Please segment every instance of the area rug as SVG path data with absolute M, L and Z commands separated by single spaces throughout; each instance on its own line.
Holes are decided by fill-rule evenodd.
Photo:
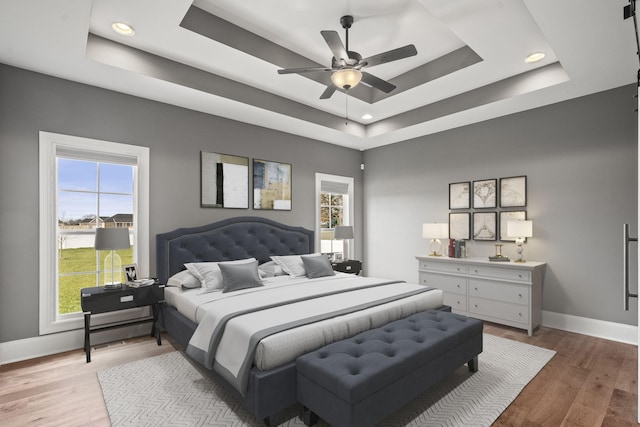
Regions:
M 205 372 L 180 352 L 173 352 L 100 371 L 98 376 L 111 421 L 113 426 L 263 426 L 262 421 L 249 414 L 233 396 L 207 376 Z M 490 426 L 553 356 L 554 351 L 490 335 L 484 334 L 483 352 L 479 357 L 479 371 L 471 374 L 465 365 L 381 423 L 385 426 Z M 301 407 L 293 406 L 279 414 L 272 421 L 273 425 L 302 427 Z M 321 421 L 318 426 L 327 426 Z

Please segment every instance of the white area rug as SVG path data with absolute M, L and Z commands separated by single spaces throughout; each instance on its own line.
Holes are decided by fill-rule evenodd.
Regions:
M 263 426 L 262 421 L 252 416 L 222 387 L 216 384 L 179 352 L 174 352 L 99 371 L 98 376 L 113 426 Z M 446 379 L 385 420 L 381 425 L 388 426 L 490 426 L 531 380 L 554 355 L 554 351 L 484 334 L 484 350 L 479 357 L 479 371 L 471 374 L 466 366 L 462 366 Z M 286 426 L 305 426 L 300 417 L 301 407 L 295 406 L 277 415 L 272 424 Z M 320 421 L 319 426 L 327 425 Z

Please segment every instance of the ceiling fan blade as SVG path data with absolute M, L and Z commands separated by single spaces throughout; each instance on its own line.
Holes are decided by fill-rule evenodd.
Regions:
M 333 94 L 336 90 L 336 87 L 333 85 L 328 85 L 323 93 L 321 94 L 320 99 L 329 99 Z
M 406 46 L 384 52 L 361 60 L 360 63 L 365 63 L 369 67 L 402 59 L 412 56 L 415 56 L 417 53 L 416 47 L 412 44 Z
M 336 61 L 340 62 L 340 60 L 348 61 L 349 57 L 347 52 L 337 32 L 325 30 L 326 31 L 321 31 L 321 34 L 325 40 L 325 41 L 331 50 L 336 60 Z
M 362 81 L 371 86 L 386 93 L 393 91 L 396 87 L 396 86 L 388 82 L 366 72 L 362 72 Z
M 304 67 L 302 68 L 297 68 L 281 69 L 277 70 L 278 74 L 290 74 L 295 73 L 297 74 L 313 72 L 328 71 L 332 71 L 332 68 L 320 67 Z

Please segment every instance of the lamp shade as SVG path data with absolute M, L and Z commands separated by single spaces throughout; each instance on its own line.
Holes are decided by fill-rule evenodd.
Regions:
M 334 238 L 337 239 L 353 239 L 354 237 L 353 227 L 351 226 L 336 226 L 334 230 Z
M 354 87 L 358 85 L 362 77 L 362 73 L 358 70 L 353 68 L 346 68 L 335 71 L 331 76 L 331 81 L 339 88 L 347 90 Z
M 449 237 L 448 223 L 428 223 L 423 225 L 423 233 L 422 231 L 423 238 L 443 239 Z
M 130 247 L 129 234 L 128 228 L 97 228 L 96 231 L 94 247 L 97 250 L 112 250 L 127 249 Z
M 532 231 L 532 220 L 520 220 L 516 221 L 507 221 L 507 236 L 515 238 L 524 238 L 533 236 Z

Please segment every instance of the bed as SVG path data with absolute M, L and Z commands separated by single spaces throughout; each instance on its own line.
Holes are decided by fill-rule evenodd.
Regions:
M 295 359 L 297 355 L 312 351 L 326 344 L 420 311 L 442 307 L 442 292 L 417 285 L 383 279 L 361 277 L 342 273 L 324 273 L 322 255 L 314 254 L 314 232 L 300 227 L 295 227 L 258 217 L 236 217 L 199 227 L 183 228 L 157 235 L 157 274 L 161 283 L 178 283 L 177 277 L 197 276 L 200 285 L 167 286 L 161 315 L 163 327 L 191 357 L 208 368 L 215 379 L 225 384 L 249 411 L 269 425 L 273 415 L 297 402 Z M 224 274 L 224 287 L 212 292 L 206 290 L 211 284 L 202 269 L 216 262 Z M 252 282 L 257 267 L 261 284 L 237 288 L 236 273 L 243 281 L 250 269 L 252 277 L 245 282 Z M 274 268 L 284 270 L 273 276 L 266 273 Z M 306 273 L 300 273 L 300 259 L 307 268 Z M 233 352 L 248 350 L 240 359 Z M 287 319 L 277 325 L 276 318 Z M 243 331 L 240 326 L 255 329 Z M 212 332 L 203 330 L 207 324 Z

